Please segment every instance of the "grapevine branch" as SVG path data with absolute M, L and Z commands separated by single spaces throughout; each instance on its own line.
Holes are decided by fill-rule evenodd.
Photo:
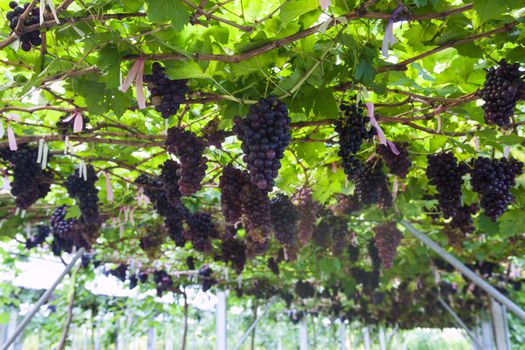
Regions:
M 377 70 L 378 73 L 393 71 L 406 70 L 408 65 L 414 62 L 436 53 L 444 50 L 450 48 L 456 47 L 461 45 L 467 43 L 480 39 L 491 36 L 495 34 L 511 31 L 510 30 L 514 27 L 518 25 L 519 21 L 513 21 L 495 29 L 477 34 L 471 35 L 461 39 L 449 41 L 448 43 L 439 46 L 431 50 L 425 52 L 421 54 L 417 55 L 399 63 L 393 65 L 380 67 Z
M 341 22 L 341 18 L 333 18 L 324 22 L 284 38 L 272 41 L 252 50 L 239 54 L 232 55 L 210 54 L 193 53 L 191 56 L 194 60 L 211 61 L 218 61 L 230 63 L 238 63 L 242 61 L 265 53 L 281 47 L 311 35 L 335 26 Z M 407 15 L 402 19 L 406 21 L 415 21 L 425 19 L 438 19 L 466 11 L 472 9 L 471 4 L 460 7 L 439 13 L 426 14 L 420 15 Z M 129 55 L 123 58 L 129 60 L 134 60 L 140 57 L 149 60 L 156 60 L 160 61 L 171 60 L 187 60 L 187 55 L 176 53 L 169 53 L 165 54 L 139 54 Z M 362 18 L 387 20 L 391 18 L 391 14 L 374 12 L 362 13 L 355 11 L 342 16 L 348 21 L 357 20 Z

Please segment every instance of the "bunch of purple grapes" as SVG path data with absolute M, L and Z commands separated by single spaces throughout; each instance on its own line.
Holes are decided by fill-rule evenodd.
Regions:
M 523 72 L 521 72 L 519 64 L 508 64 L 506 60 L 502 60 L 497 68 L 492 67 L 487 71 L 486 78 L 483 89 L 478 92 L 485 102 L 483 106 L 485 113 L 485 120 L 487 124 L 495 124 L 499 126 L 504 126 L 509 124 L 514 113 L 516 102 L 520 99 L 525 98 L 525 84 L 523 80 Z
M 472 162 L 471 179 L 471 183 L 474 190 L 480 194 L 480 205 L 484 210 L 485 215 L 494 221 L 506 211 L 508 206 L 512 202 L 513 197 L 510 191 L 515 185 L 515 178 L 523 173 L 523 163 L 514 159 L 494 159 L 479 157 Z
M 202 155 L 206 146 L 204 141 L 191 132 L 178 127 L 173 127 L 168 130 L 168 135 L 166 140 L 166 144 L 168 151 L 176 155 L 180 161 L 180 169 L 177 171 L 179 188 L 182 195 L 190 195 L 195 193 L 202 187 L 201 182 L 205 175 L 207 158 Z
M 157 62 L 152 63 L 152 75 L 144 75 L 144 82 L 148 84 L 148 87 L 151 93 L 151 103 L 164 119 L 176 114 L 180 107 L 180 105 L 186 101 L 186 95 L 189 91 L 187 84 L 187 80 L 172 80 L 168 78 L 164 72 L 164 68 Z
M 282 244 L 292 246 L 295 244 L 297 236 L 297 224 L 299 217 L 298 211 L 288 196 L 282 194 L 278 194 L 270 201 L 270 210 L 272 223 L 277 240 Z
M 11 194 L 16 197 L 16 206 L 22 209 L 27 209 L 39 199 L 45 197 L 49 191 L 53 178 L 51 171 L 41 170 L 41 165 L 37 163 L 38 155 L 38 149 L 31 147 L 26 144 L 19 146 L 17 151 L 12 151 L 8 148 L 4 148 L 0 149 L 0 158 L 9 162 L 12 166 L 13 181 L 11 183 Z
M 24 3 L 23 7 L 18 5 L 16 1 L 9 2 L 9 7 L 13 10 L 6 13 L 6 18 L 9 22 L 9 29 L 14 30 L 18 26 L 21 16 L 29 6 L 31 3 Z M 41 35 L 39 30 L 24 33 L 20 38 L 22 51 L 23 50 L 27 52 L 31 50 L 32 46 L 36 47 L 41 45 L 42 43 Z M 35 6 L 27 17 L 24 22 L 24 26 L 30 26 L 39 23 L 40 9 Z
M 392 267 L 394 259 L 397 254 L 397 248 L 402 240 L 403 236 L 396 226 L 395 222 L 388 222 L 381 225 L 374 227 L 373 230 L 375 233 L 374 239 L 375 245 L 384 267 L 388 269 Z
M 287 106 L 271 96 L 265 99 L 260 99 L 258 103 L 250 107 L 248 115 L 243 119 L 238 117 L 234 120 L 235 124 L 233 130 L 234 132 L 242 142 L 241 148 L 244 153 L 243 159 L 247 166 L 252 183 L 262 190 L 271 191 L 274 185 L 274 180 L 277 176 L 282 163 L 280 161 L 284 155 L 284 151 L 290 142 L 291 138 L 290 126 L 291 120 L 288 116 Z
M 461 206 L 461 200 L 462 194 L 461 189 L 463 182 L 462 176 L 466 174 L 468 169 L 464 163 L 458 163 L 456 157 L 450 152 L 427 156 L 428 164 L 426 172 L 430 184 L 436 186 L 439 205 L 443 215 L 446 218 L 454 217 Z

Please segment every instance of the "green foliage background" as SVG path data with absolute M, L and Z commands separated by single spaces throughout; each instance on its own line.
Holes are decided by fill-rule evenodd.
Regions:
M 179 123 L 198 134 L 210 120 L 219 119 L 219 128 L 230 132 L 234 115 L 242 115 L 260 98 L 273 94 L 286 102 L 294 125 L 292 143 L 286 152 L 275 190 L 290 194 L 307 183 L 320 203 L 331 205 L 337 193 L 352 194 L 354 186 L 345 177 L 338 157 L 333 122 L 338 116 L 338 104 L 353 97 L 374 102 L 381 126 L 390 140 L 409 142 L 413 166 L 398 195 L 393 209 L 386 215 L 373 206 L 347 218 L 364 253 L 366 242 L 372 236 L 371 227 L 388 219 L 406 218 L 465 262 L 492 261 L 504 266 L 523 266 L 525 216 L 523 211 L 525 177 L 518 178 L 514 204 L 495 224 L 481 214 L 475 218 L 476 232 L 466 238 L 461 249 L 449 247 L 440 222 L 433 222 L 423 208 L 436 204 L 424 198 L 429 188 L 424 172 L 427 155 L 451 149 L 460 161 L 481 155 L 500 157 L 508 145 L 512 156 L 524 162 L 523 105 L 518 105 L 512 129 L 502 131 L 484 123 L 481 102 L 474 94 L 483 85 L 486 69 L 495 65 L 502 58 L 525 65 L 524 3 L 519 0 L 465 2 L 440 0 L 371 1 L 336 0 L 323 12 L 317 0 L 209 1 L 199 10 L 197 0 L 64 1 L 61 25 L 45 20 L 46 49 L 26 53 L 15 48 L 5 20 L 2 24 L 0 60 L 0 116 L 4 124 L 10 113 L 20 114 L 21 121 L 11 123 L 20 144 L 45 139 L 54 155 L 50 163 L 57 179 L 50 194 L 26 212 L 17 211 L 9 194 L 0 197 L 1 239 L 25 251 L 14 239 L 23 240 L 29 223 L 32 231 L 37 223 L 45 222 L 55 205 L 72 204 L 71 217 L 79 214 L 61 183 L 82 160 L 110 174 L 115 201 L 107 202 L 103 177 L 98 182 L 103 213 L 118 219 L 124 207 L 134 208 L 134 222 L 125 222 L 123 231 L 109 219 L 93 249 L 107 264 L 134 261 L 146 266 L 163 266 L 172 270 L 185 270 L 185 256 L 195 255 L 200 263 L 210 263 L 221 279 L 221 287 L 233 287 L 237 282 L 232 269 L 190 249 L 175 249 L 172 242 L 166 242 L 156 262 L 146 257 L 138 247 L 138 239 L 145 225 L 160 220 L 151 207 L 139 207 L 135 201 L 136 189 L 131 183 L 140 173 L 158 173 L 158 168 L 168 157 L 163 147 L 165 129 Z M 336 256 L 312 243 L 302 248 L 297 260 L 282 264 L 280 277 L 273 276 L 266 267 L 266 258 L 278 249 L 273 246 L 268 255 L 250 260 L 243 274 L 244 281 L 267 279 L 284 290 L 299 279 L 309 279 L 320 288 L 339 282 L 346 297 L 355 292 L 355 283 L 348 273 L 352 265 L 346 256 Z M 162 61 L 171 79 L 188 79 L 192 93 L 185 109 L 166 123 L 152 107 L 138 111 L 133 91 L 119 92 L 120 80 L 138 57 L 145 58 L 147 74 L 153 61 Z M 430 288 L 435 284 L 430 261 L 433 254 L 406 233 L 393 269 L 382 273 L 382 291 L 394 290 L 403 280 L 415 291 L 419 282 Z M 207 149 L 209 164 L 204 189 L 184 202 L 193 209 L 210 210 L 221 227 L 217 183 L 222 167 L 241 155 L 238 139 L 229 136 L 221 149 Z M 69 136 L 74 149 L 64 156 L 64 142 L 55 125 L 59 119 L 76 111 L 89 118 L 89 127 L 82 133 Z M 386 23 L 400 2 L 404 7 L 393 29 L 397 42 L 391 49 L 388 61 L 380 53 Z M 442 273 L 443 280 L 466 285 L 457 273 Z M 467 183 L 462 198 L 469 203 L 478 198 Z M 513 300 L 525 306 L 525 292 L 509 291 Z M 375 152 L 372 143 L 361 149 L 365 158 Z M 6 267 L 16 262 L 3 252 Z M 1 6 L 3 18 L 9 7 L 5 1 Z M 356 265 L 369 266 L 369 261 L 364 257 Z M 31 254 L 48 254 L 46 247 Z M 298 305 L 311 308 L 316 302 Z M 344 296 L 340 302 L 351 304 Z M 182 285 L 192 284 L 182 278 Z

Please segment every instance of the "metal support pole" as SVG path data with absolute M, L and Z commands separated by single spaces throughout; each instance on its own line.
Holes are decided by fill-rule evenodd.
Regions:
M 301 321 L 300 324 L 300 350 L 308 350 L 308 342 L 307 321 L 306 316 L 304 316 Z
M 379 328 L 379 332 L 378 336 L 379 340 L 380 350 L 386 350 L 386 341 L 384 329 L 381 325 Z
M 271 305 L 269 303 L 265 310 L 251 325 L 245 333 L 237 343 L 233 349 L 233 350 L 237 350 L 240 348 L 251 333 L 258 323 L 268 311 Z
M 468 328 L 468 327 L 454 311 L 439 295 L 437 299 L 440 303 L 445 309 L 453 318 L 455 322 L 458 326 L 464 330 L 471 339 L 474 345 L 480 349 L 481 350 L 485 349 L 484 348 L 480 343 L 477 335 Z
M 49 289 L 42 295 L 33 308 L 24 318 L 18 326 L 13 334 L 9 338 L 2 346 L 1 350 L 7 350 L 11 344 L 12 344 L 25 328 L 27 325 L 36 314 L 40 308 L 49 298 L 58 285 L 62 280 L 71 270 L 74 266 L 77 261 L 83 254 L 85 249 L 81 247 L 71 261 L 65 268 L 61 274 Z
M 485 291 L 492 297 L 504 305 L 525 322 L 525 311 L 497 290 L 462 263 L 454 256 L 447 252 L 423 233 L 414 228 L 410 223 L 405 220 L 401 220 L 400 223 L 412 234 L 454 267 L 471 280 L 478 286 Z
M 227 312 L 226 291 L 218 291 L 217 294 L 216 317 L 216 350 L 227 350 Z
M 343 320 L 339 319 L 339 338 L 340 350 L 346 350 L 346 325 Z
M 507 320 L 507 314 L 505 306 L 500 304 L 495 300 L 491 298 L 490 306 L 495 337 L 496 347 L 497 350 L 511 350 Z
M 363 331 L 363 338 L 365 350 L 371 350 L 371 341 L 369 331 L 368 325 L 367 327 L 364 327 L 362 331 Z
M 483 315 L 480 322 L 481 332 L 481 341 L 484 350 L 493 350 L 494 348 L 494 339 L 492 325 L 490 319 L 485 315 Z

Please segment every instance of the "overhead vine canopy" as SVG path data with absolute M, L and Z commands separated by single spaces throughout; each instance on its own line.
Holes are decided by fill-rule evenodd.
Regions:
M 524 234 L 523 123 L 525 44 L 523 1 L 435 1 L 431 0 L 375 1 L 332 0 L 206 1 L 186 0 L 64 1 L 42 10 L 35 0 L 27 5 L 3 2 L 2 15 L 0 118 L 5 135 L 0 153 L 4 183 L 0 209 L 3 241 L 26 241 L 19 249 L 59 255 L 84 246 L 93 260 L 133 287 L 157 288 L 158 292 L 177 291 L 195 282 L 186 275 L 199 274 L 201 287 L 237 289 L 240 295 L 267 298 L 279 294 L 293 309 L 318 311 L 374 322 L 400 323 L 404 328 L 424 322 L 432 326 L 449 325 L 450 319 L 435 303 L 439 292 L 470 317 L 484 305 L 479 292 L 395 224 L 401 217 L 411 222 L 512 296 L 515 301 L 525 302 L 525 294 L 519 293 L 523 276 Z

